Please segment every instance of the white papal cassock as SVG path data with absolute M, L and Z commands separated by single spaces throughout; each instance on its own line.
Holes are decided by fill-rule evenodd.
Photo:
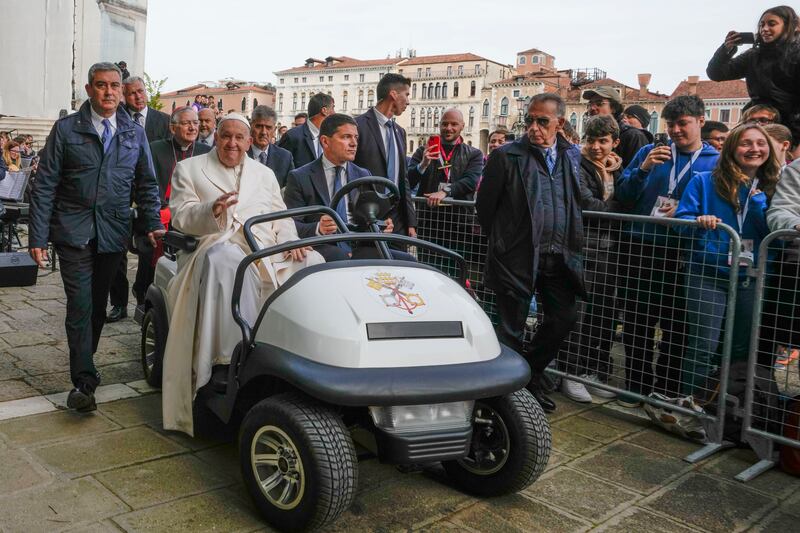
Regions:
M 171 310 L 169 334 L 165 351 L 162 385 L 164 428 L 193 434 L 192 403 L 197 390 L 210 380 L 212 365 L 228 363 L 236 343 L 241 340 L 240 330 L 232 319 L 231 302 L 236 267 L 249 251 L 242 229 L 244 222 L 252 216 L 286 209 L 273 170 L 247 157 L 239 168 L 234 169 L 223 167 L 214 148 L 209 153 L 187 159 L 177 164 L 172 180 L 170 204 L 173 227 L 177 230 L 200 238 L 196 251 L 190 254 L 180 253 L 178 259 L 178 272 L 168 285 L 168 299 Z M 300 268 L 325 261 L 315 252 L 309 252 L 304 262 L 287 260 L 280 254 L 252 265 L 245 279 L 242 297 L 242 314 L 253 325 L 261 304 L 274 290 Z M 291 218 L 253 226 L 252 230 L 261 248 L 298 239 L 296 229 Z M 217 218 L 213 216 L 212 205 L 220 195 L 239 190 L 238 202 Z

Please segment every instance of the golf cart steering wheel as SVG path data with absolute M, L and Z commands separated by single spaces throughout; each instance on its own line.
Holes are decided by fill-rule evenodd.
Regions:
M 360 228 L 375 231 L 374 225 L 385 219 L 399 200 L 400 194 L 397 185 L 392 181 L 382 177 L 365 177 L 348 182 L 334 194 L 329 205 L 333 208 L 354 189 L 369 185 L 374 186 L 359 192 L 351 210 L 352 217 L 356 225 Z M 389 193 L 377 192 L 381 189 L 375 185 L 387 188 Z

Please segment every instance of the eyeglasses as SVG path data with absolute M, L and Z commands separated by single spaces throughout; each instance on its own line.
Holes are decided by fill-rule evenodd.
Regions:
M 535 122 L 538 126 L 542 128 L 546 128 L 550 123 L 553 119 L 546 117 L 531 117 L 530 115 L 526 115 L 524 119 L 525 126 L 531 126 Z
M 756 117 L 748 120 L 749 123 L 756 123 L 760 125 L 766 125 L 775 123 L 774 119 L 772 119 L 764 117 Z

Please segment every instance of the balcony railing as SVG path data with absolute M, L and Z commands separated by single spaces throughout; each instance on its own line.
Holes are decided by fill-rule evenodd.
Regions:
M 461 73 L 455 70 L 449 73 L 445 70 L 431 71 L 429 75 L 424 72 L 420 74 L 414 72 L 408 75 L 412 81 L 424 81 L 430 79 L 454 79 L 474 77 L 478 77 L 482 76 L 486 73 L 482 68 L 478 71 L 470 70 L 465 70 Z

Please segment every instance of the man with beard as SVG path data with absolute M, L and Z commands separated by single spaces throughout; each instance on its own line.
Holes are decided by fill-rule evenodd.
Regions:
M 216 128 L 216 111 L 209 108 L 202 108 L 197 113 L 200 125 L 199 126 L 198 142 L 207 146 L 214 146 L 214 135 Z

